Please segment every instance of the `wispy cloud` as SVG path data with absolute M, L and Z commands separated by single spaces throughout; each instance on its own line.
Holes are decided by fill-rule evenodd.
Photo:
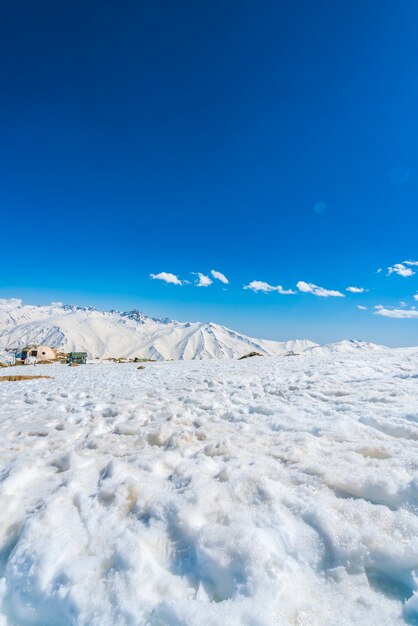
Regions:
M 222 273 L 218 271 L 212 269 L 211 272 L 212 277 L 218 280 L 224 284 L 229 284 L 229 281 L 227 277 Z
M 163 272 L 161 272 L 157 274 L 150 274 L 150 278 L 156 280 L 160 280 L 169 283 L 182 286 L 182 281 L 175 275 L 171 273 Z
M 413 296 L 414 300 L 416 300 L 417 302 L 418 298 L 418 292 Z
M 277 292 L 283 295 L 289 295 L 297 293 L 290 289 L 286 290 L 280 285 L 274 286 L 267 283 L 268 282 L 253 280 L 249 284 L 244 286 L 244 289 L 248 289 L 254 292 L 258 292 L 260 291 L 266 293 Z
M 206 287 L 210 286 L 213 282 L 208 276 L 199 272 L 197 273 L 198 279 L 197 283 L 196 281 L 196 286 L 199 287 Z
M 361 305 L 357 305 L 357 308 L 361 310 L 368 310 L 368 307 Z
M 375 310 L 374 314 L 379 315 L 384 317 L 404 319 L 409 318 L 418 318 L 418 311 L 413 307 L 408 309 L 402 308 L 404 309 L 395 309 L 397 308 L 390 309 L 386 308 L 381 305 L 375 306 Z
M 387 276 L 388 276 L 394 273 L 400 276 L 405 277 L 409 277 L 415 274 L 415 271 L 411 268 L 418 266 L 418 261 L 405 261 L 402 263 L 398 263 L 391 266 L 386 269 L 388 269 Z
M 299 281 L 297 284 L 297 288 L 302 292 L 311 294 L 320 297 L 345 297 L 345 295 L 339 291 L 335 290 L 329 290 L 318 286 L 312 283 L 308 283 L 304 281 Z
M 366 288 L 359 287 L 351 286 L 346 288 L 346 291 L 353 293 L 358 293 L 356 294 L 363 293 L 364 293 L 369 290 L 364 289 Z

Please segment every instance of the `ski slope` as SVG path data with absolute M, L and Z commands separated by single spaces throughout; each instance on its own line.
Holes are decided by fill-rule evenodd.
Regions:
M 143 371 L 130 364 L 94 364 L 73 368 L 58 364 L 9 368 L 0 373 L 47 374 L 55 378 L 0 384 L 0 478 L 0 626 L 361 626 L 415 625 L 418 621 L 418 349 L 374 349 L 308 352 L 294 358 L 278 357 L 238 361 L 168 362 L 147 364 Z

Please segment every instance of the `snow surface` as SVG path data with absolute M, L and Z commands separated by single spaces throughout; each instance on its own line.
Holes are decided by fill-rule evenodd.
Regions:
M 0 349 L 21 348 L 29 344 L 41 344 L 58 348 L 62 351 L 86 351 L 92 358 L 126 357 L 131 358 L 135 357 L 158 360 L 226 359 L 237 358 L 253 351 L 272 356 L 282 354 L 289 351 L 300 352 L 317 344 L 307 340 L 293 340 L 282 342 L 254 339 L 217 324 L 197 322 L 179 322 L 166 319 L 160 320 L 148 317 L 136 310 L 123 313 L 116 311 L 105 312 L 96 310 L 57 304 L 43 306 L 23 305 L 22 300 L 0 300 Z
M 147 364 L 143 371 L 130 364 L 94 364 L 72 368 L 62 365 L 41 365 L 3 369 L 1 373 L 48 374 L 55 379 L 0 383 L 1 430 L 0 477 L 0 625 L 5 626 L 289 626 L 389 626 L 418 624 L 418 349 L 344 351 L 306 354 L 295 357 L 255 358 L 242 361 L 170 362 Z

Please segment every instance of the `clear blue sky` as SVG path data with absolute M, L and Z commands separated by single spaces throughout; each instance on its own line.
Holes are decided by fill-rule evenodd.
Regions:
M 54 300 L 121 309 L 137 307 L 151 314 L 191 320 L 214 320 L 250 334 L 275 339 L 306 337 L 319 341 L 354 337 L 396 345 L 418 344 L 418 319 L 415 315 L 418 267 L 411 264 L 409 277 L 386 268 L 418 257 L 418 5 L 415 0 L 368 2 L 352 0 L 314 2 L 304 1 L 105 1 L 41 2 L 10 0 L 0 7 L 0 152 L 1 264 L 0 297 L 23 297 L 26 302 L 42 303 Z M 222 272 L 230 279 L 227 287 L 217 280 L 208 287 L 195 287 L 196 271 L 209 275 L 211 268 Z M 242 289 L 254 279 L 298 292 L 290 295 Z M 346 295 L 323 297 L 297 289 L 298 280 Z M 192 284 L 173 285 L 149 277 L 160 272 L 170 272 Z M 356 295 L 344 290 L 351 285 L 370 290 Z

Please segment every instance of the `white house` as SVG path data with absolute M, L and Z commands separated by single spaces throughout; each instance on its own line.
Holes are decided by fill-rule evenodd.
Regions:
M 44 345 L 30 345 L 23 348 L 21 354 L 23 360 L 31 360 L 35 359 L 37 361 L 53 360 L 57 358 L 54 350 L 48 346 Z

